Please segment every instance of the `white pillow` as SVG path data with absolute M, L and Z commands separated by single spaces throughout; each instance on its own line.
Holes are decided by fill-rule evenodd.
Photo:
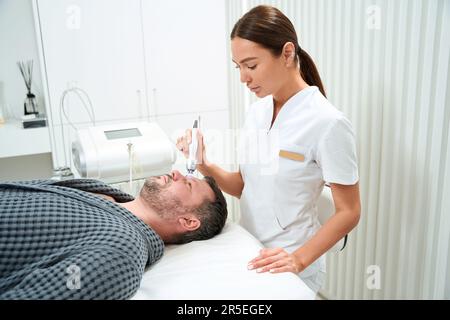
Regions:
M 277 274 L 265 273 L 258 273 L 254 270 L 247 270 L 247 263 L 259 254 L 259 250 L 263 247 L 259 241 L 241 227 L 234 223 L 228 222 L 221 234 L 207 241 L 197 241 L 182 245 L 172 245 L 166 247 L 163 258 L 145 272 L 139 289 L 132 299 L 175 299 L 214 300 L 245 299 L 249 300 L 306 299 L 315 299 L 315 295 L 298 276 L 292 273 L 281 273 Z

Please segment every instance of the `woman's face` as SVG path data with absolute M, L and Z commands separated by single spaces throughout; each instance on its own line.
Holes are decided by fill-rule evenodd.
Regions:
M 241 82 L 246 84 L 249 90 L 251 90 L 257 97 L 261 98 L 271 94 L 274 95 L 282 88 L 286 79 L 286 69 L 285 62 L 282 55 L 276 58 L 269 50 L 254 42 L 237 37 L 235 37 L 231 42 L 232 59 L 238 69 L 239 69 Z

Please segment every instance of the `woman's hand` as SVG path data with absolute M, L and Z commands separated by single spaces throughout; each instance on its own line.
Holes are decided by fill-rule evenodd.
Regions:
M 292 254 L 290 254 L 281 248 L 265 248 L 260 250 L 260 255 L 249 262 L 248 267 L 250 270 L 254 269 L 258 272 L 266 272 L 268 271 L 272 273 L 291 272 L 296 273 L 296 274 L 304 270 L 304 267 L 300 261 Z
M 186 158 L 190 157 L 189 156 L 189 147 L 191 143 L 192 139 L 192 129 L 187 129 L 184 136 L 179 137 L 177 140 L 176 145 L 177 149 L 181 151 Z M 208 162 L 206 158 L 206 150 L 205 146 L 203 142 L 203 136 L 200 130 L 197 131 L 198 144 L 197 157 L 197 162 L 200 167 L 203 164 L 207 164 Z

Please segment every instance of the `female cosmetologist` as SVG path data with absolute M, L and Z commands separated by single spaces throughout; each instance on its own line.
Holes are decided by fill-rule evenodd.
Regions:
M 314 63 L 308 54 L 300 48 L 293 24 L 281 11 L 269 6 L 258 6 L 246 13 L 235 25 L 231 33 L 231 47 L 233 60 L 240 73 L 240 80 L 260 99 L 250 107 L 245 118 L 244 131 L 261 131 L 265 133 L 244 143 L 243 151 L 255 154 L 259 152 L 255 148 L 275 139 L 277 146 L 273 160 L 277 163 L 272 169 L 267 167 L 267 163 L 251 163 L 240 161 L 239 172 L 227 172 L 206 159 L 202 135 L 199 140 L 203 152 L 198 169 L 204 176 L 213 176 L 222 190 L 233 196 L 240 198 L 241 210 L 240 224 L 262 242 L 265 247 L 258 256 L 249 262 L 248 268 L 261 272 L 292 272 L 298 274 L 313 291 L 317 292 L 323 284 L 325 272 L 325 252 L 329 249 L 357 225 L 360 215 L 359 181 L 354 136 L 351 125 L 344 115 L 325 98 L 325 92 L 319 75 Z M 330 184 L 336 212 L 322 227 L 319 223 L 316 202 L 326 182 Z M 186 156 L 191 137 L 190 130 L 177 140 L 177 146 Z

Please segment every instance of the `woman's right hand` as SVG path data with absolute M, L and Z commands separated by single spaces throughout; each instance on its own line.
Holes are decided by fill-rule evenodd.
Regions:
M 186 158 L 190 157 L 189 156 L 189 147 L 191 143 L 192 139 L 192 129 L 187 129 L 184 135 L 178 138 L 176 144 L 177 149 L 181 151 L 185 157 Z M 203 142 L 203 136 L 200 130 L 197 131 L 198 144 L 197 157 L 197 162 L 200 166 L 208 163 L 206 159 L 206 150 L 205 146 Z
M 198 171 L 204 176 L 210 176 L 214 178 L 221 190 L 235 197 L 240 198 L 243 189 L 244 183 L 240 172 L 229 172 L 224 170 L 218 166 L 208 161 L 206 157 L 206 149 L 203 140 L 203 135 L 199 129 L 197 137 L 198 137 L 197 167 Z M 176 144 L 177 149 L 181 151 L 187 159 L 189 156 L 189 146 L 191 142 L 192 133 L 192 129 L 187 129 L 184 135 L 178 138 Z

